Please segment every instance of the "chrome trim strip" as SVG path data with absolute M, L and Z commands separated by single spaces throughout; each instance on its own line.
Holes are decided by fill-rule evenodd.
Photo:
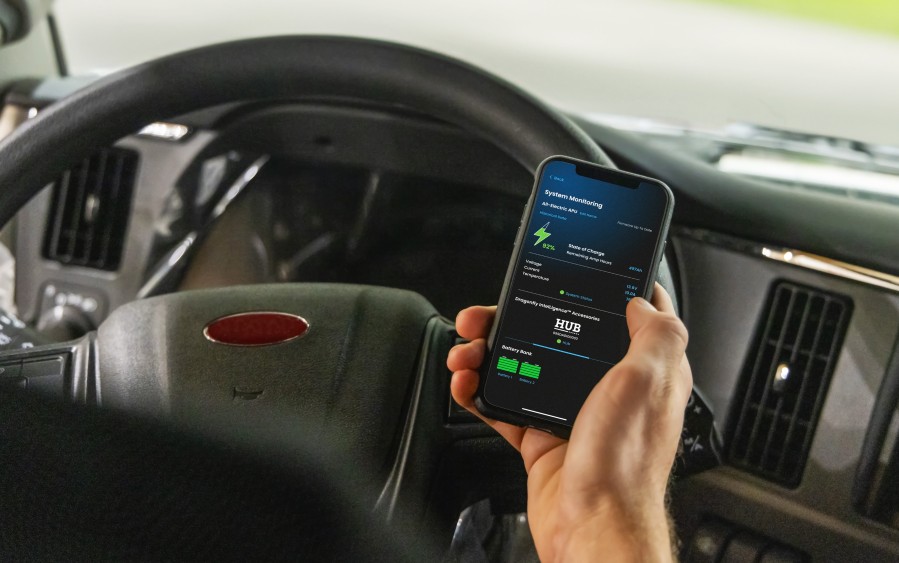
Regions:
M 710 230 L 680 226 L 672 226 L 670 233 L 671 238 L 682 237 L 747 255 L 758 256 L 782 263 L 815 271 L 821 273 L 899 293 L 899 276 L 894 275 L 815 254 L 793 249 L 764 244 Z
M 765 258 L 835 276 L 892 291 L 899 292 L 899 276 L 888 274 L 821 256 L 792 249 L 776 249 L 762 246 L 760 253 Z

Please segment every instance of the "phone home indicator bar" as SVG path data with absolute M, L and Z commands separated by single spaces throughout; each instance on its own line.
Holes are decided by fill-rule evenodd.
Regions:
M 564 421 L 568 420 L 565 418 L 554 415 L 549 414 L 534 410 L 522 407 L 521 410 L 533 413 L 552 418 Z

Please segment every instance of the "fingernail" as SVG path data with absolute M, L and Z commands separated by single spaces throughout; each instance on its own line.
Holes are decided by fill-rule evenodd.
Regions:
M 637 305 L 643 308 L 648 310 L 655 311 L 656 309 L 651 303 L 644 299 L 639 297 L 634 299 L 637 303 Z

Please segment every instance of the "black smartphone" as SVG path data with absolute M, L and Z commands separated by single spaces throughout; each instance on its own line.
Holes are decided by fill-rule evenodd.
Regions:
M 553 156 L 544 161 L 537 170 L 535 186 L 525 210 L 499 302 L 496 318 L 488 339 L 488 352 L 481 367 L 479 388 L 475 400 L 478 410 L 487 416 L 521 426 L 533 426 L 567 438 L 577 414 L 596 383 L 625 355 L 630 342 L 625 315 L 626 304 L 634 297 L 650 298 L 663 252 L 674 203 L 672 191 L 661 181 L 562 156 Z

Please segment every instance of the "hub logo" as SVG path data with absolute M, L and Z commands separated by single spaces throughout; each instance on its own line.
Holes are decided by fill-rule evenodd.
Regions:
M 581 324 L 566 320 L 556 318 L 555 329 L 576 334 L 580 332 L 581 328 Z

